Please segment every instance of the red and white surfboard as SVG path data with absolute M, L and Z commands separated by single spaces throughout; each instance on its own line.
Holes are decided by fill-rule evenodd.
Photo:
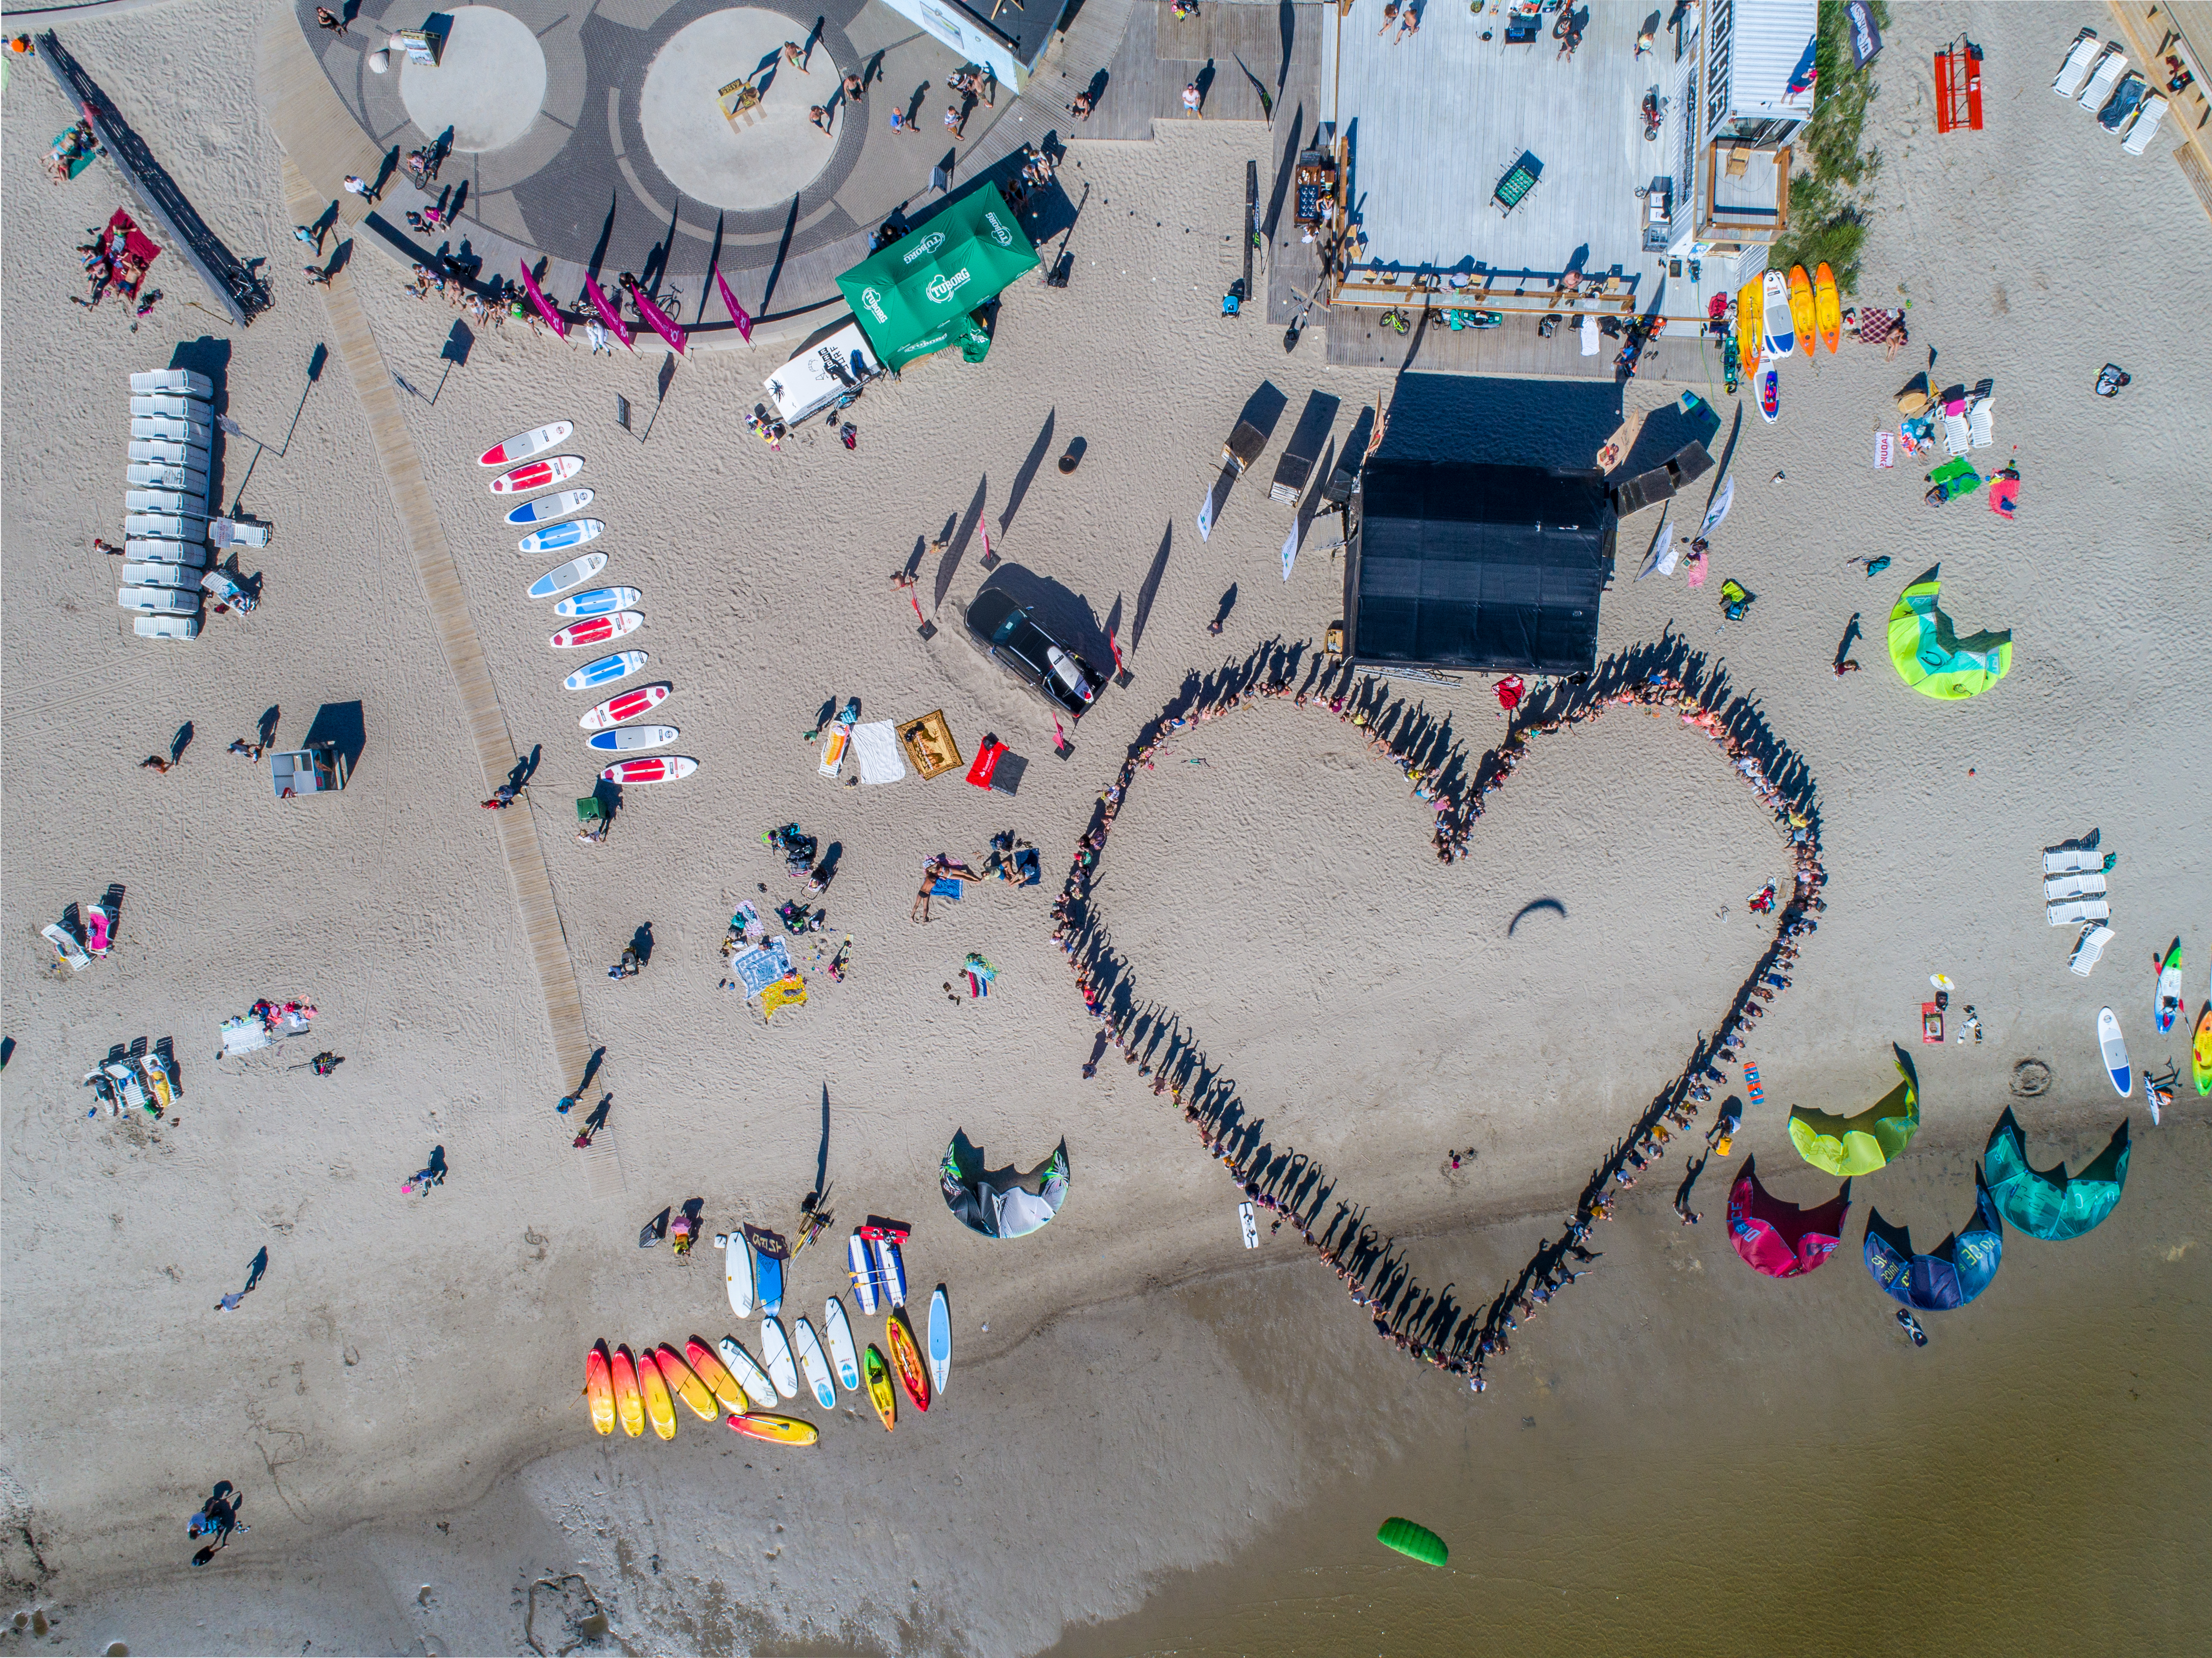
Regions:
M 625 760 L 605 768 L 599 774 L 602 780 L 621 784 L 643 784 L 685 778 L 699 768 L 697 760 L 685 756 L 651 756 Z
M 489 449 L 479 457 L 478 465 L 488 468 L 510 466 L 543 452 L 571 437 L 574 429 L 573 422 L 563 421 L 546 425 L 508 440 Z
M 604 730 L 653 710 L 672 693 L 672 685 L 665 681 L 641 687 L 607 700 L 579 718 L 580 727 L 587 731 Z
M 556 649 L 592 646 L 632 633 L 643 626 L 644 617 L 641 612 L 623 610 L 581 621 L 555 634 L 549 641 L 550 647 Z
M 576 476 L 584 467 L 583 458 L 574 455 L 561 455 L 530 462 L 490 481 L 489 489 L 495 495 L 520 494 L 544 488 Z

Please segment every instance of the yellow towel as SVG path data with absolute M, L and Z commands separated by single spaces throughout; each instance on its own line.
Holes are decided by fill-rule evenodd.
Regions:
M 780 1008 L 804 1004 L 808 999 L 804 978 L 795 972 L 766 987 L 761 993 L 762 1009 L 765 1018 L 772 1019 L 773 1014 Z

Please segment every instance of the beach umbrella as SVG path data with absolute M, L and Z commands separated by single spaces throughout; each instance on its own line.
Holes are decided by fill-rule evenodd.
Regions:
M 1906 684 L 1925 695 L 1945 700 L 1964 699 L 1988 689 L 2008 673 L 2012 655 L 2011 632 L 1981 632 L 1961 641 L 1956 635 L 1951 619 L 1936 606 L 1940 587 L 1937 564 L 1905 588 L 1888 620 L 1888 647 L 1893 662 Z
M 1400 1516 L 1387 1519 L 1378 1529 L 1377 1539 L 1383 1546 L 1427 1564 L 1441 1567 L 1447 1564 L 1449 1549 L 1440 1538 L 1428 1528 Z
M 2002 1218 L 2028 1235 L 2045 1241 L 2064 1241 L 2093 1230 L 2114 1209 L 2124 1190 L 2130 1153 L 2128 1121 L 2123 1118 L 2103 1152 L 2077 1174 L 2069 1175 L 2063 1163 L 2046 1170 L 2033 1170 L 2027 1161 L 2025 1139 L 2010 1108 L 2005 1108 L 1990 1138 L 1983 1163 L 1988 1186 Z
M 1803 1209 L 1771 1197 L 1755 1179 L 1755 1159 L 1750 1159 L 1732 1187 L 1728 1204 L 1728 1232 L 1735 1251 L 1751 1267 L 1769 1277 L 1785 1278 L 1804 1274 L 1823 1264 L 1838 1245 L 1850 1203 L 1850 1181 L 1833 1199 L 1814 1209 Z
M 1876 1211 L 1869 1210 L 1863 1248 L 1867 1269 L 1886 1292 L 1905 1306 L 1923 1310 L 1946 1310 L 1962 1307 L 1978 1297 L 1995 1276 L 2002 1258 L 2002 1224 L 1989 1191 L 1977 1170 L 1975 1215 L 1967 1226 L 1925 1254 L 1913 1253 L 1909 1229 L 1886 1223 Z
M 1865 1111 L 1848 1118 L 1800 1108 L 1792 1108 L 1788 1127 L 1790 1139 L 1806 1162 L 1831 1174 L 1848 1177 L 1875 1172 L 1903 1151 L 1917 1131 L 1920 1119 L 1916 1077 L 1910 1058 L 1899 1048 L 1894 1051 L 1901 1083 Z

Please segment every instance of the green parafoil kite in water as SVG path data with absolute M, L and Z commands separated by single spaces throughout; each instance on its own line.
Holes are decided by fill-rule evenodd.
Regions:
M 1981 632 L 1962 641 L 1956 635 L 1952 620 L 1937 607 L 1939 564 L 1905 588 L 1888 620 L 1888 647 L 1892 659 L 1905 683 L 1925 695 L 1944 700 L 1964 700 L 1990 688 L 2008 673 L 2012 655 L 2011 632 Z
M 1449 1550 L 1441 1539 L 1427 1528 L 1404 1518 L 1395 1517 L 1386 1520 L 1378 1530 L 1377 1538 L 1383 1546 L 1434 1567 L 1446 1565 Z
M 1914 1136 L 1921 1121 L 1916 1078 L 1910 1059 L 1902 1049 L 1894 1049 L 1900 1084 L 1865 1111 L 1849 1118 L 1800 1108 L 1791 1110 L 1788 1125 L 1790 1138 L 1806 1162 L 1832 1175 L 1848 1177 L 1869 1175 L 1901 1153 Z

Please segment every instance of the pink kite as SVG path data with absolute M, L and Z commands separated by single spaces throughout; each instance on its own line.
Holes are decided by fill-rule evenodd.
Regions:
M 1802 1209 L 1770 1196 L 1759 1183 L 1749 1163 L 1730 1192 L 1727 1220 L 1732 1245 L 1747 1263 L 1765 1275 L 1781 1278 L 1802 1274 L 1820 1266 L 1838 1246 L 1850 1205 L 1850 1181 L 1846 1181 L 1837 1198 L 1814 1209 Z
M 720 295 L 730 313 L 732 321 L 744 339 L 750 344 L 752 330 L 752 319 L 739 303 L 717 267 L 714 274 Z
M 535 308 L 558 337 L 566 338 L 567 325 L 565 319 L 550 306 L 526 261 L 520 270 L 526 290 Z
M 605 325 L 629 349 L 634 351 L 634 331 L 624 321 L 592 277 L 587 276 L 585 283 L 586 294 Z
M 679 355 L 684 353 L 688 335 L 686 331 L 674 322 L 647 295 L 642 287 L 631 289 L 631 296 L 641 318 Z

